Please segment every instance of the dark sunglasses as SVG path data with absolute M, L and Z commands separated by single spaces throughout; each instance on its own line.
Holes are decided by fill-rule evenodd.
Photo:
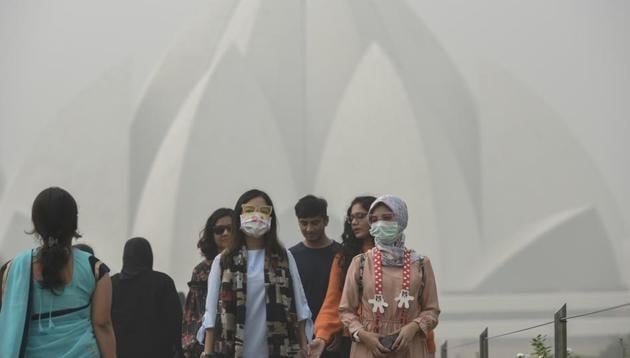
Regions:
M 226 229 L 230 234 L 232 231 L 232 227 L 228 225 L 220 225 L 219 226 L 215 226 L 212 230 L 215 235 L 222 235 L 225 231 Z

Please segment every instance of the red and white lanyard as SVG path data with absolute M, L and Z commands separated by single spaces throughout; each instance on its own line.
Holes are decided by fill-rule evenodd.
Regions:
M 382 253 L 376 246 L 374 249 L 374 268 L 375 290 L 375 297 L 368 300 L 368 303 L 372 304 L 372 308 L 375 318 L 374 328 L 377 333 L 379 329 L 380 318 L 384 311 L 389 305 L 384 299 L 383 292 Z M 403 256 L 403 260 L 402 275 L 403 273 L 402 288 L 400 294 L 395 299 L 398 303 L 398 308 L 400 308 L 400 321 L 403 326 L 406 322 L 406 310 L 409 309 L 409 302 L 415 299 L 409 294 L 410 284 L 410 278 L 411 274 L 410 270 L 411 262 L 411 250 L 405 249 Z

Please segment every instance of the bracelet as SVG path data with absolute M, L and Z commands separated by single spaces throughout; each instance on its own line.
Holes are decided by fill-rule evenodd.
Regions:
M 352 333 L 351 337 L 354 342 L 359 343 L 360 343 L 360 339 L 359 334 L 360 328 L 359 328 Z

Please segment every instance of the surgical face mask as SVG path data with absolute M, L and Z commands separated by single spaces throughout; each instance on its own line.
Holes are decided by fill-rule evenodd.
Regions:
M 258 238 L 263 236 L 270 230 L 271 226 L 271 218 L 265 216 L 257 212 L 244 214 L 240 216 L 241 222 L 241 231 L 250 236 Z
M 398 238 L 399 234 L 399 230 L 398 223 L 394 221 L 378 221 L 371 224 L 370 229 L 370 234 L 374 237 L 376 244 L 390 245 Z

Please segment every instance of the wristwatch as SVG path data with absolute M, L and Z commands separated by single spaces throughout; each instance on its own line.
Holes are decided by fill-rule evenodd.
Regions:
M 200 356 L 200 358 L 207 358 L 212 357 L 212 352 L 202 352 Z
M 354 331 L 351 336 L 353 341 L 359 343 L 360 341 L 359 333 L 360 329 L 358 329 Z

